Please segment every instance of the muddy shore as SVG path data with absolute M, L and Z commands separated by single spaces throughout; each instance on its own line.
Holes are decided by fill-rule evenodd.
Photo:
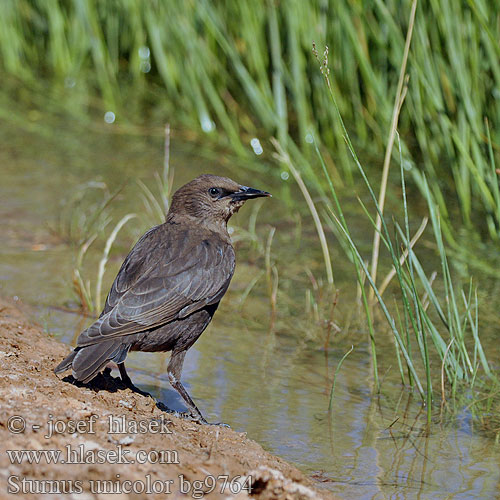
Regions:
M 282 499 L 335 498 L 332 494 L 319 488 L 317 484 L 280 458 L 272 455 L 242 433 L 218 426 L 203 426 L 160 410 L 153 399 L 133 392 L 112 375 L 105 377 L 94 387 L 79 387 L 53 374 L 52 369 L 68 351 L 69 347 L 50 337 L 39 327 L 31 323 L 16 305 L 0 299 L 0 498 L 71 498 L 85 500 L 111 498 L 116 500 L 151 498 L 229 498 Z

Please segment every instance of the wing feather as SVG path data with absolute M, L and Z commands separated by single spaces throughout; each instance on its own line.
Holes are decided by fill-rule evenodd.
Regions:
M 99 319 L 78 337 L 78 346 L 90 345 L 116 337 L 137 333 L 185 316 L 221 299 L 228 287 L 234 271 L 235 260 L 232 246 L 214 233 L 199 229 L 195 231 L 167 223 L 150 230 L 138 241 L 125 260 L 112 286 L 103 311 Z

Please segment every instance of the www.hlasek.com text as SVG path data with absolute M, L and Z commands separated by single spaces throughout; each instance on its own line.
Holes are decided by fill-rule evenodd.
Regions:
M 83 443 L 76 446 L 68 444 L 62 449 L 35 450 L 29 449 L 5 450 L 11 464 L 21 464 L 25 463 L 34 464 L 133 464 L 180 464 L 178 450 L 144 450 L 132 451 L 119 444 L 113 449 L 90 448 Z

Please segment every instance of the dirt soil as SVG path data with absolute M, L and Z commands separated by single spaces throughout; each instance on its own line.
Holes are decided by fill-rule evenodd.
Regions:
M 261 446 L 241 433 L 218 426 L 206 426 L 174 416 L 159 409 L 152 398 L 143 396 L 125 388 L 119 379 L 108 375 L 92 387 L 75 385 L 54 375 L 52 369 L 70 350 L 68 346 L 48 336 L 38 326 L 31 324 L 17 306 L 0 299 L 0 498 L 89 499 L 198 498 L 310 499 L 315 498 L 333 499 L 334 497 L 285 461 L 263 450 Z

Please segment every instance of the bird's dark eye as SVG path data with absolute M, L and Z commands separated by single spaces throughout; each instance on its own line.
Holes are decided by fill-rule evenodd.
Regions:
M 215 198 L 219 197 L 221 193 L 221 188 L 211 187 L 208 191 L 211 197 Z

